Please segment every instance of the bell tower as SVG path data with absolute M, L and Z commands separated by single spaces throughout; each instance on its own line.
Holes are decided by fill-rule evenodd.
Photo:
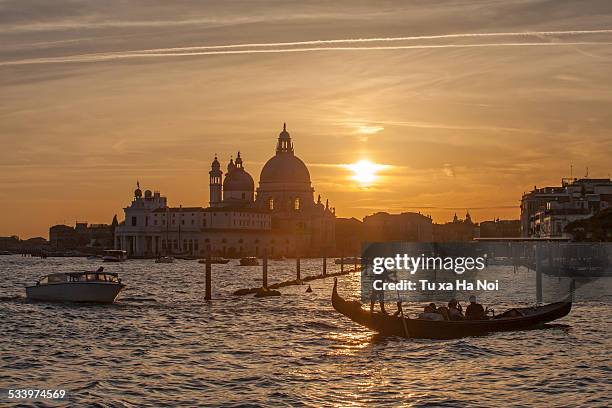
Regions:
M 220 169 L 220 164 L 216 155 L 213 162 L 212 161 L 211 170 L 209 173 L 210 177 L 210 207 L 220 207 L 222 203 L 222 172 Z

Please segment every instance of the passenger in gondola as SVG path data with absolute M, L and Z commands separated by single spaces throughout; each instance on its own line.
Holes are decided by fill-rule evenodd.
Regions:
M 470 304 L 467 306 L 465 315 L 466 319 L 471 320 L 482 320 L 486 319 L 486 312 L 481 304 L 477 303 L 476 299 L 477 298 L 473 295 L 469 297 Z
M 444 320 L 444 317 L 440 314 L 436 312 L 436 308 L 435 304 L 431 303 L 430 304 L 424 307 L 424 312 L 420 314 L 419 315 L 419 319 L 430 320 L 439 321 Z
M 463 320 L 464 318 L 463 314 L 462 313 L 461 306 L 456 299 L 452 299 L 448 304 L 448 312 L 450 320 Z

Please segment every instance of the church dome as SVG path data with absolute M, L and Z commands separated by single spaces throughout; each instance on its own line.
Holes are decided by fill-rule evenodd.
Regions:
M 224 191 L 254 191 L 254 181 L 250 174 L 244 170 L 243 161 L 239 151 L 235 163 L 231 159 L 223 185 Z
M 268 160 L 261 171 L 260 179 L 260 183 L 311 183 L 309 171 L 303 161 L 293 154 L 277 154 L 277 155 Z
M 284 124 L 283 129 L 279 136 L 276 151 L 276 155 L 267 161 L 261 172 L 260 179 L 260 183 L 306 183 L 310 185 L 310 175 L 305 163 L 294 154 L 293 144 L 289 133 L 286 129 L 286 124 Z
M 242 169 L 236 168 L 227 174 L 223 182 L 223 189 L 226 191 L 254 191 L 254 181 L 250 174 Z

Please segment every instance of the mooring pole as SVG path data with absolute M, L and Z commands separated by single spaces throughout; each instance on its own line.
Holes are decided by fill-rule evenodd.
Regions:
M 207 300 L 211 300 L 211 269 L 212 271 L 210 253 L 208 253 L 206 258 L 205 273 L 205 299 Z
M 541 243 L 536 242 L 535 247 L 535 262 L 536 284 L 536 301 L 538 304 L 542 302 L 542 267 L 541 263 L 542 257 L 541 250 L 542 252 Z
M 358 263 L 358 258 L 357 254 L 354 258 L 354 270 L 357 271 Z
M 296 280 L 301 280 L 300 262 L 300 258 L 298 256 L 296 259 Z
M 264 249 L 264 251 L 262 263 L 262 287 L 267 289 L 268 285 L 268 259 L 267 250 Z
M 341 252 L 341 273 L 345 272 L 344 271 L 344 254 L 342 250 Z
M 323 259 L 323 276 L 326 276 L 327 268 L 327 260 L 326 255 L 324 252 Z

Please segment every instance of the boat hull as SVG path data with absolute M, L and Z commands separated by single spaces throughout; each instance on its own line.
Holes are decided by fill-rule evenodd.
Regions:
M 73 282 L 69 283 L 60 283 L 32 286 L 26 287 L 26 295 L 29 300 L 49 301 L 70 302 L 113 303 L 125 285 L 120 283 L 90 282 Z
M 540 327 L 544 324 L 565 316 L 571 311 L 572 301 L 559 302 L 532 308 L 517 308 L 524 316 L 497 318 L 485 320 L 438 321 L 404 318 L 406 317 L 388 315 L 378 312 L 370 312 L 363 309 L 360 302 L 343 300 L 337 293 L 337 285 L 335 281 L 332 296 L 332 306 L 339 312 L 353 321 L 385 336 L 397 336 L 415 338 L 421 338 L 444 339 L 483 335 L 494 332 L 523 330 Z

